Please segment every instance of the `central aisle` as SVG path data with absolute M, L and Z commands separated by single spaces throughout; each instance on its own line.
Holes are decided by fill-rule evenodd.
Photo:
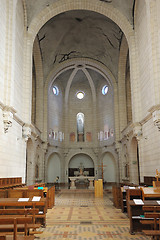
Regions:
M 44 230 L 43 234 L 37 236 L 42 239 L 51 240 L 51 239 L 62 240 L 60 239 L 71 240 L 75 239 L 78 240 L 102 240 L 119 239 L 132 240 L 130 239 L 142 240 L 151 239 L 139 233 L 135 235 L 129 235 L 129 220 L 127 216 L 120 211 L 122 210 L 114 208 L 111 198 L 111 194 L 107 194 L 102 198 L 94 198 L 94 191 L 82 190 L 78 190 L 62 190 L 58 193 L 56 193 L 56 197 L 55 206 L 53 209 L 49 209 L 47 215 L 47 225 Z

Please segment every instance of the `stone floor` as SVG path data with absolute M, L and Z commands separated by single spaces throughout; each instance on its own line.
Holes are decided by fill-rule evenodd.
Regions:
M 111 200 L 111 194 L 105 193 L 103 198 L 94 198 L 94 191 L 88 191 L 83 189 L 73 190 L 62 190 L 56 193 L 55 207 L 48 210 L 47 215 L 47 224 L 46 228 L 43 228 L 43 233 L 37 236 L 42 240 L 50 240 L 54 239 L 59 240 L 74 240 L 72 239 L 81 240 L 109 240 L 113 239 L 136 240 L 144 240 L 151 239 L 139 233 L 134 234 L 136 235 L 130 235 L 129 230 L 129 220 L 127 216 L 118 209 L 115 208 Z

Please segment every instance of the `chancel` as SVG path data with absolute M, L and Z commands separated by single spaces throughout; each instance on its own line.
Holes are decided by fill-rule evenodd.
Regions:
M 84 169 L 85 169 L 82 162 L 81 164 L 80 162 L 80 165 L 78 169 L 80 170 L 78 171 L 74 171 L 74 175 L 76 176 L 72 177 L 69 177 L 69 179 L 71 182 L 70 190 L 71 189 L 76 189 L 76 184 L 75 184 L 76 182 L 81 183 L 87 183 L 85 184 L 89 183 L 89 189 L 94 189 L 93 180 L 94 182 L 95 177 L 93 176 L 89 176 L 89 171 L 85 171 Z
M 1 28 L 0 49 L 0 166 L 0 178 L 22 178 L 22 183 L 29 186 L 38 183 L 44 183 L 48 186 L 54 186 L 57 175 L 59 176 L 57 192 L 64 188 L 71 192 L 77 191 L 81 188 L 85 188 L 86 192 L 94 189 L 94 180 L 101 179 L 107 190 L 120 184 L 146 184 L 147 178 L 152 186 L 151 179 L 155 180 L 155 170 L 157 169 L 159 177 L 160 149 L 159 145 L 160 141 L 160 0 L 36 0 L 0 0 L 0 24 Z M 154 181 L 157 186 L 159 181 Z

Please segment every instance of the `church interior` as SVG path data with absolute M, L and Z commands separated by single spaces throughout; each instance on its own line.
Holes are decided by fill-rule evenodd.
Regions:
M 64 234 L 52 235 L 53 229 L 41 239 L 96 239 L 151 239 L 142 235 L 134 236 L 124 232 L 124 236 L 118 237 L 120 233 L 114 236 L 102 234 L 102 238 L 89 232 L 98 232 L 100 227 L 95 230 L 96 222 L 103 222 L 103 228 L 108 225 L 108 233 L 118 221 L 124 226 L 129 226 L 129 219 L 116 208 L 114 215 L 120 217 L 115 220 L 111 212 L 106 220 L 102 213 L 113 210 L 113 197 L 111 193 L 113 188 L 119 186 L 150 186 L 160 170 L 159 164 L 160 148 L 160 39 L 160 0 L 154 0 L 14 0 L 0 0 L 0 17 L 1 29 L 0 52 L 0 149 L 1 158 L 0 163 L 0 178 L 21 178 L 24 185 L 28 186 L 45 183 L 48 187 L 55 186 L 57 215 L 53 221 L 51 215 L 56 209 L 50 209 L 47 221 L 57 227 L 64 223 Z M 81 209 L 74 212 L 80 212 L 80 217 L 71 217 L 74 211 L 73 207 L 81 207 L 82 204 L 88 206 L 88 213 L 96 211 L 101 218 L 97 219 L 92 216 L 94 224 L 90 224 L 88 233 L 77 236 L 65 234 L 67 226 L 74 232 L 74 225 L 81 217 L 85 223 L 85 210 L 81 215 Z M 100 178 L 103 183 L 103 199 L 94 199 L 95 184 Z M 62 206 L 68 206 L 66 216 L 61 215 Z M 77 231 L 82 234 L 85 230 L 81 226 Z M 74 204 L 72 209 L 68 199 Z M 104 207 L 102 212 L 98 207 Z M 98 210 L 91 210 L 93 206 Z M 88 200 L 84 197 L 88 195 Z

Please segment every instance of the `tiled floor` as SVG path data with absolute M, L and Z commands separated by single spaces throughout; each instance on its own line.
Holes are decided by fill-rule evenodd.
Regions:
M 94 193 L 90 191 L 84 190 L 63 190 L 56 195 L 55 207 L 48 210 L 47 217 L 47 225 L 42 234 L 37 236 L 43 239 L 50 240 L 54 239 L 59 240 L 71 240 L 75 239 L 80 240 L 100 240 L 121 239 L 127 240 L 131 239 L 138 240 L 144 240 L 151 239 L 139 233 L 134 235 L 129 235 L 129 220 L 127 216 L 121 212 L 121 210 L 113 207 L 113 203 L 110 199 L 111 195 L 107 194 L 101 199 L 94 197 Z

